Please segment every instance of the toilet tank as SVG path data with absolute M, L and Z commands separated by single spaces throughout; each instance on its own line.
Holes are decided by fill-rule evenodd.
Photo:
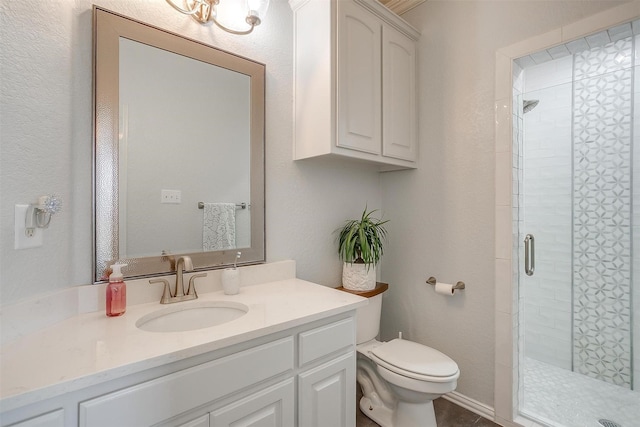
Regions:
M 368 298 L 369 302 L 366 306 L 360 307 L 356 310 L 357 318 L 357 331 L 356 340 L 358 344 L 374 339 L 379 334 L 381 313 L 382 297 L 382 293 Z
M 358 345 L 371 340 L 378 336 L 380 328 L 381 309 L 382 301 L 382 293 L 388 289 L 388 284 L 378 282 L 373 290 L 367 291 L 357 291 L 347 290 L 343 288 L 337 288 L 340 290 L 368 298 L 368 305 L 356 309 L 357 319 L 357 333 L 356 340 Z

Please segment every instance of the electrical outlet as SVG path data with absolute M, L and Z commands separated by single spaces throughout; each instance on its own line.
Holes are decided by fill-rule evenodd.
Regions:
M 25 249 L 43 246 L 43 229 L 35 227 L 31 236 L 27 235 L 25 223 L 27 211 L 30 205 L 15 205 L 15 224 L 14 249 Z
M 164 204 L 180 204 L 181 202 L 181 191 L 179 190 L 168 190 L 164 189 L 162 190 L 161 191 L 161 203 Z

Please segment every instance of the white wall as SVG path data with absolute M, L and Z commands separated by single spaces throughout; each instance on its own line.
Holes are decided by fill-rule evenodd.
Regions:
M 386 215 L 392 220 L 388 229 L 392 238 L 383 260 L 383 279 L 392 286 L 383 301 L 383 338 L 393 336 L 401 329 L 409 338 L 432 346 L 451 356 L 461 367 L 458 392 L 493 406 L 494 358 L 494 218 L 495 208 L 494 173 L 494 97 L 496 50 L 573 22 L 597 12 L 621 4 L 617 2 L 581 2 L 427 1 L 403 16 L 423 33 L 419 45 L 420 165 L 417 171 L 384 174 L 382 178 L 383 200 Z M 466 281 L 467 289 L 452 299 L 439 296 L 424 282 L 431 275 L 445 282 Z
M 0 304 L 7 304 L 35 295 L 70 286 L 92 283 L 91 172 L 92 156 L 91 119 L 92 74 L 91 67 L 92 32 L 92 3 L 223 49 L 266 63 L 266 227 L 268 260 L 296 259 L 299 277 L 334 287 L 340 282 L 341 269 L 333 231 L 346 219 L 360 214 L 366 203 L 371 208 L 379 208 L 381 204 L 379 174 L 361 166 L 310 161 L 292 162 L 292 15 L 286 0 L 272 1 L 266 20 L 249 36 L 232 36 L 211 25 L 203 26 L 178 13 L 162 0 L 62 0 L 54 2 L 37 2 L 38 9 L 24 2 L 8 1 L 0 2 L 0 56 L 2 76 L 0 98 L 0 180 L 0 238 L 1 244 L 0 283 Z M 56 193 L 64 199 L 63 211 L 55 217 L 44 235 L 44 245 L 39 248 L 15 251 L 13 247 L 14 204 L 33 202 L 40 194 Z

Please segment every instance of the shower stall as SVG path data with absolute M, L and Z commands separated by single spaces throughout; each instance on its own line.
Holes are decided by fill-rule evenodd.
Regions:
M 517 198 L 517 241 L 518 249 L 517 276 L 519 291 L 519 412 L 545 426 L 628 427 L 640 425 L 640 278 L 640 110 L 640 21 L 635 21 L 518 59 L 514 64 L 514 176 L 514 193 Z

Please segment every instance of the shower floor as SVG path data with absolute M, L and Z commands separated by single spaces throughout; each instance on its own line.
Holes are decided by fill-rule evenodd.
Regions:
M 618 423 L 623 427 L 635 427 L 640 426 L 640 392 L 633 391 L 569 371 L 529 358 L 524 359 L 523 397 L 522 414 L 526 416 L 554 427 L 603 427 L 597 421 L 604 418 Z

